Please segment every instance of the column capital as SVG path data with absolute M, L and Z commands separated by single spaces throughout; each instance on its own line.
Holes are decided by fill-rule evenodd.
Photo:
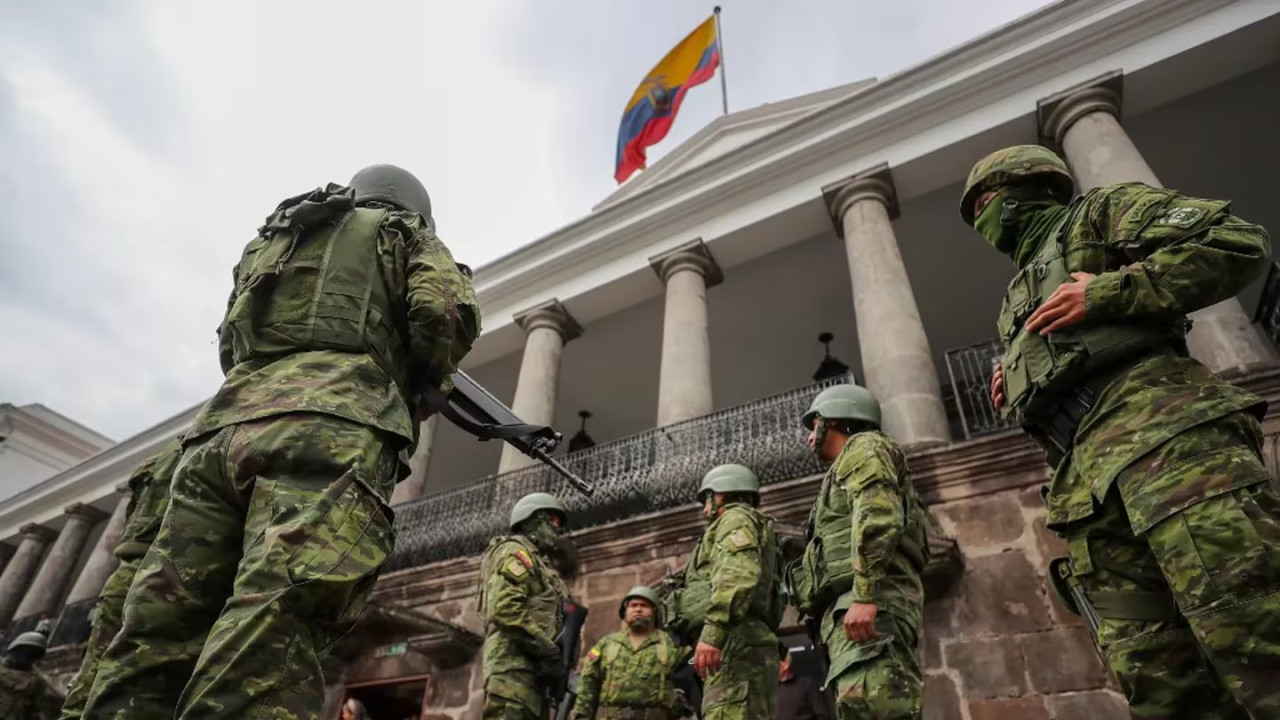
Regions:
M 25 539 L 30 539 L 47 542 L 50 542 L 56 538 L 57 533 L 51 529 L 43 525 L 36 523 L 30 523 L 21 527 L 20 532 L 21 536 Z
M 79 503 L 72 503 L 64 508 L 64 513 L 69 516 L 83 518 L 91 524 L 94 524 L 109 517 L 110 514 L 90 505 Z
M 848 209 L 854 204 L 863 200 L 874 200 L 884 205 L 891 221 L 899 218 L 899 207 L 896 195 L 896 188 L 889 165 L 883 163 L 875 167 L 821 188 L 823 197 L 837 234 L 843 238 L 843 218 Z
M 677 247 L 650 258 L 649 263 L 664 285 L 677 270 L 692 269 L 704 276 L 708 289 L 723 282 L 723 272 L 704 242 L 701 238 L 696 238 Z
M 550 328 L 556 331 L 565 344 L 583 334 L 583 329 L 558 299 L 553 299 L 516 314 L 514 318 L 515 323 L 527 334 L 538 328 Z
M 1123 97 L 1123 70 L 1114 70 L 1049 96 L 1038 101 L 1036 110 L 1039 140 L 1042 145 L 1060 151 L 1063 139 L 1074 123 L 1086 115 L 1096 112 L 1106 112 L 1120 120 Z

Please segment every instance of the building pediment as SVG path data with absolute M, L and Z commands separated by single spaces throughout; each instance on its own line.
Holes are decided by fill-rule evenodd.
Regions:
M 684 142 L 667 153 L 594 207 L 594 211 L 701 166 L 736 149 L 785 127 L 802 118 L 847 98 L 875 84 L 873 77 L 820 91 L 720 116 L 708 124 Z

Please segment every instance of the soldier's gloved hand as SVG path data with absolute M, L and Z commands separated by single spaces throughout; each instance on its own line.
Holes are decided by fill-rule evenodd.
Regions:
M 559 653 L 555 655 L 546 657 L 539 659 L 535 667 L 535 677 L 537 682 L 542 685 L 549 685 L 558 682 L 565 673 L 564 663 Z

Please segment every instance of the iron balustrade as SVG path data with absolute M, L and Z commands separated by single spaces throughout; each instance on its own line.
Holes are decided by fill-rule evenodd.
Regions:
M 91 614 L 98 600 L 97 596 L 65 605 L 57 620 L 49 641 L 49 648 L 82 643 L 87 641 L 90 635 L 92 627 Z
M 562 456 L 561 463 L 596 486 L 595 494 L 588 498 L 572 490 L 553 471 L 539 464 L 488 477 L 396 506 L 397 547 L 384 572 L 483 552 L 490 538 L 506 531 L 509 510 L 518 498 L 529 492 L 550 492 L 566 504 L 572 529 L 595 526 L 642 514 L 696 503 L 697 482 L 711 468 L 722 463 L 741 463 L 755 470 L 763 486 L 822 472 L 819 462 L 808 449 L 800 419 L 816 395 L 825 387 L 853 382 L 852 375 L 845 375 L 693 419 L 654 429 Z
M 989 389 L 994 370 L 994 364 L 1004 352 L 998 339 L 992 339 L 968 346 L 949 350 L 945 354 L 955 402 L 966 440 L 1018 428 L 1015 422 L 1002 418 L 990 400 Z

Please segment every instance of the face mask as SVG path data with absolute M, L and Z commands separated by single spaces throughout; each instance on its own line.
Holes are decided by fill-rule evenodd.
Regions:
M 1017 212 L 1018 201 L 1014 198 L 1009 197 L 1002 191 L 991 199 L 975 219 L 974 227 L 988 242 L 993 247 L 1003 254 L 1009 254 L 1015 249 L 1018 240 L 1012 214 Z
M 557 556 L 561 548 L 561 531 L 545 516 L 538 516 L 527 530 L 526 534 L 535 547 L 549 556 Z
M 1002 253 L 1011 256 L 1019 267 L 1024 266 L 1035 254 L 1043 243 L 1048 238 L 1067 209 L 1064 205 L 1042 196 L 1037 196 L 1033 199 L 1015 197 L 1004 190 L 992 199 L 975 220 L 975 229 L 996 249 Z

